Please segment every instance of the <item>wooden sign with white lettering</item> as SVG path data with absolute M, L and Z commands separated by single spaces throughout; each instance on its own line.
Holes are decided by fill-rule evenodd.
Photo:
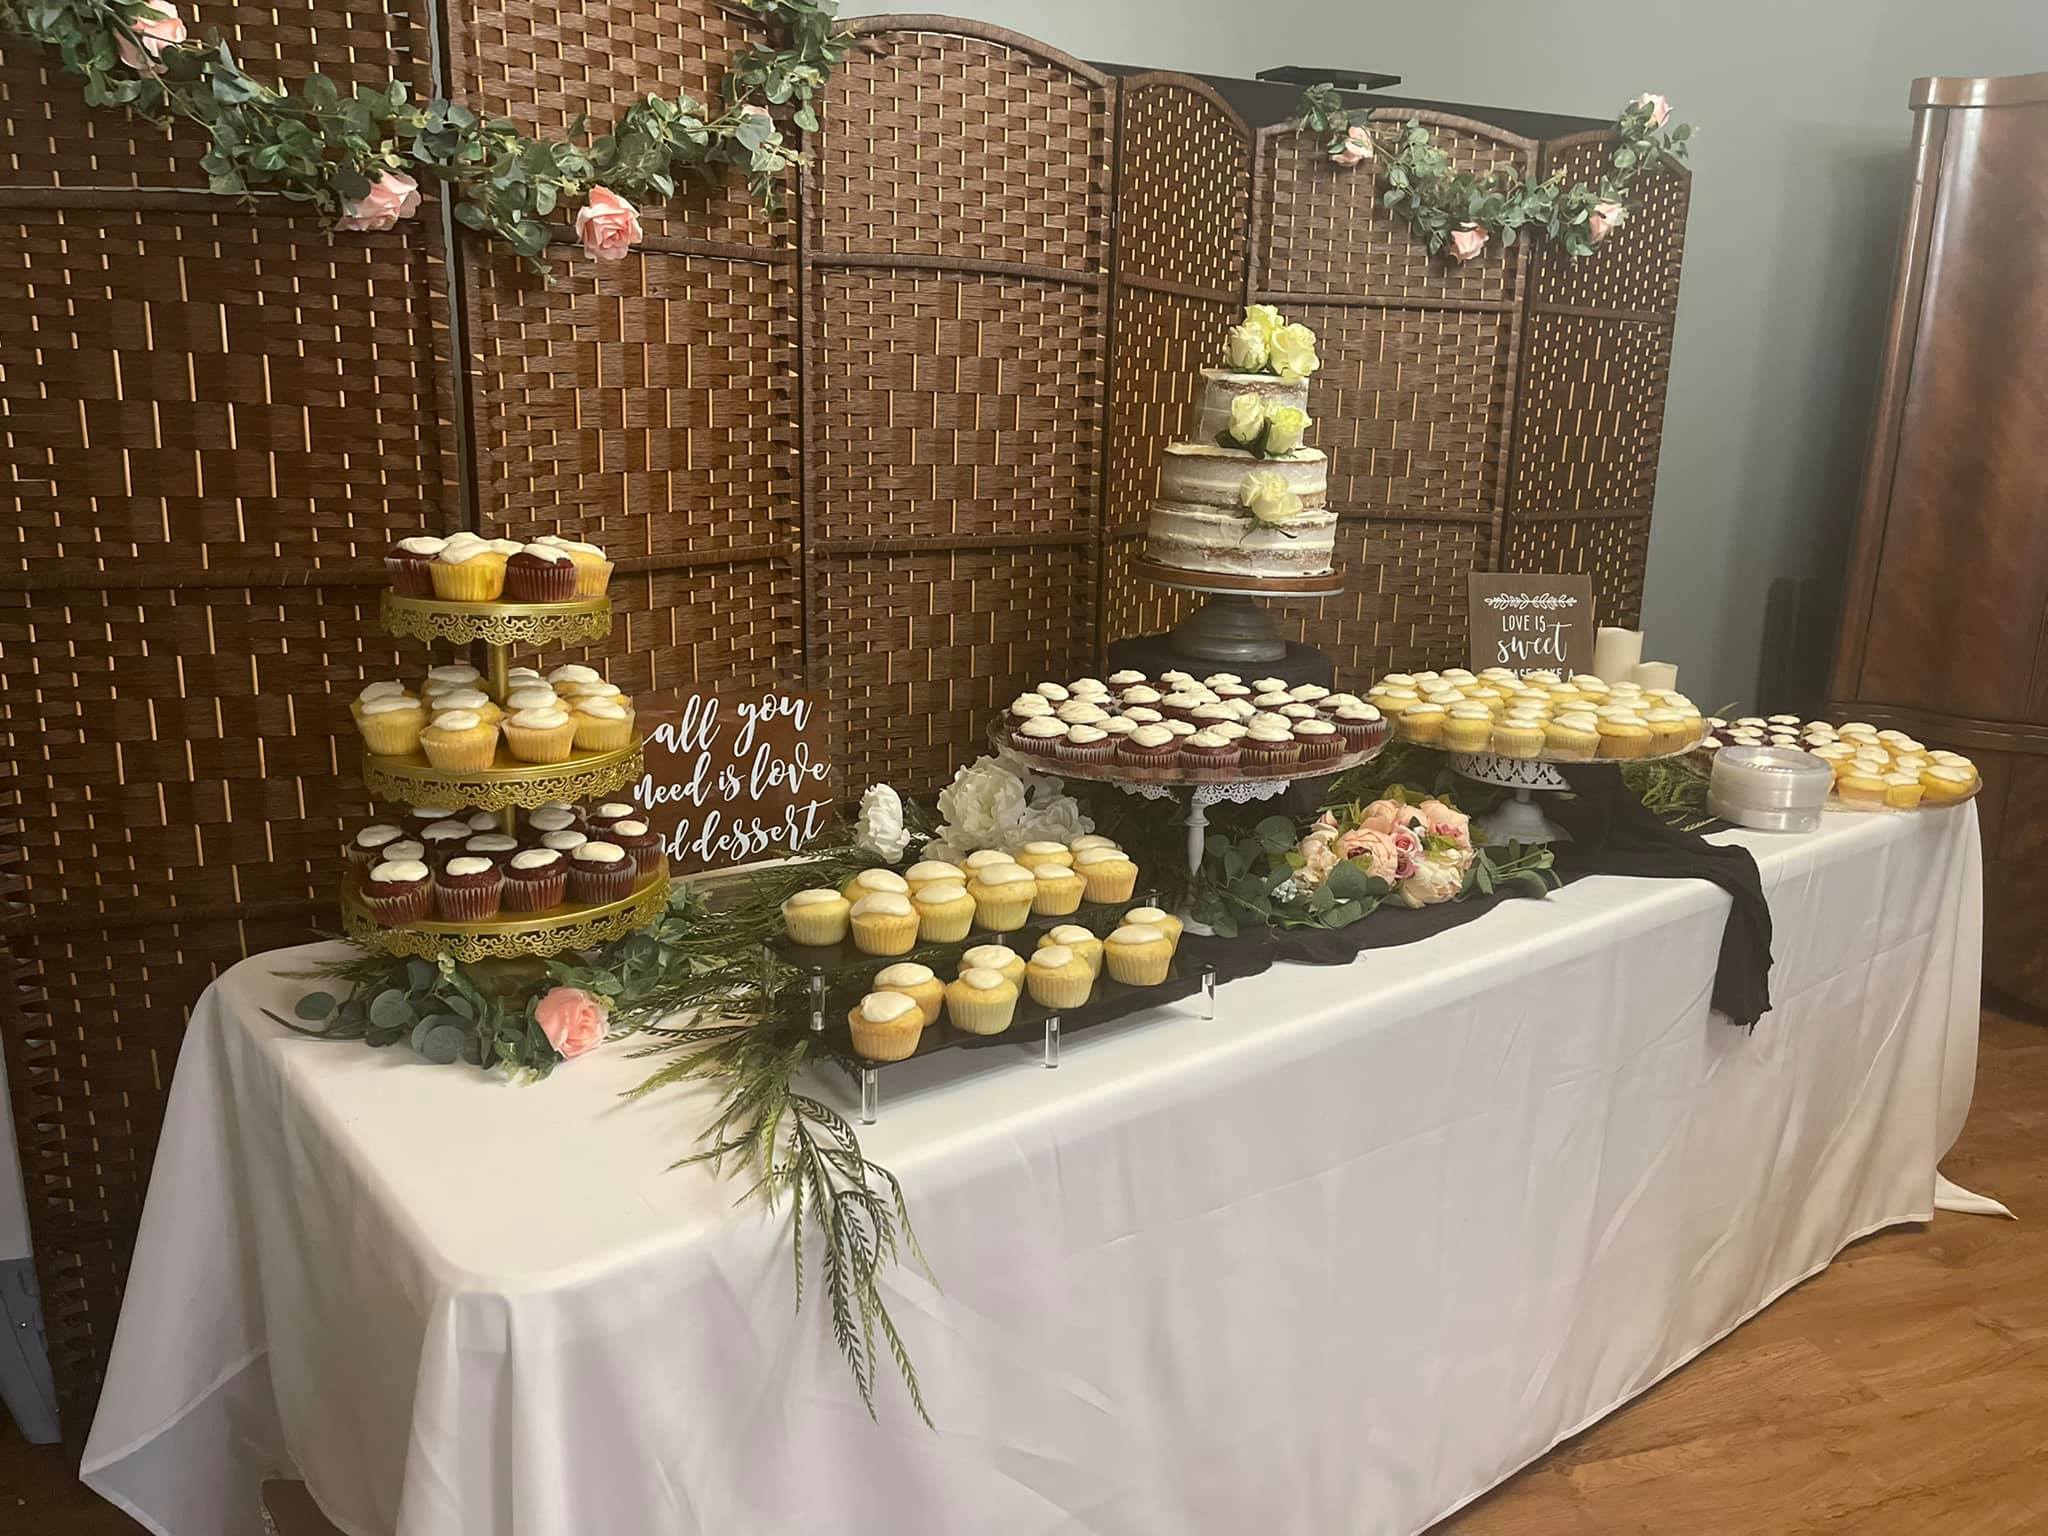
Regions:
M 834 802 L 828 785 L 829 765 L 822 746 L 824 720 L 812 697 L 798 690 L 725 687 L 649 704 L 644 695 L 637 709 L 645 736 L 645 772 L 631 796 L 646 812 L 651 827 L 666 838 L 670 869 L 679 874 L 717 868 L 800 850 L 821 832 Z
M 1595 640 L 1594 603 L 1591 577 L 1532 573 L 1471 573 L 1469 577 L 1470 668 L 1475 672 L 1498 666 L 1521 672 L 1548 670 L 1564 676 L 1592 671 Z

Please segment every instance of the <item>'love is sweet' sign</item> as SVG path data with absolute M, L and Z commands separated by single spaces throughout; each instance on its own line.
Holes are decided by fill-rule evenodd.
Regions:
M 1591 577 L 1532 573 L 1472 573 L 1469 577 L 1470 668 L 1475 671 L 1499 666 L 1519 672 L 1549 670 L 1566 676 L 1592 671 L 1595 637 L 1593 592 Z
M 653 828 L 665 838 L 671 870 L 682 874 L 800 850 L 820 832 L 830 812 L 829 765 L 822 746 L 823 722 L 812 697 L 797 690 L 726 688 L 696 692 L 640 710 L 643 726 L 652 723 L 644 742 L 645 772 L 634 795 Z

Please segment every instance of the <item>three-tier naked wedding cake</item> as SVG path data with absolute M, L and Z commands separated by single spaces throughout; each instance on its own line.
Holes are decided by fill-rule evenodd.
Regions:
M 1313 334 L 1303 325 L 1286 323 L 1274 307 L 1254 304 L 1226 340 L 1227 369 L 1204 369 L 1195 437 L 1167 446 L 1160 473 L 1160 494 L 1147 523 L 1147 559 L 1184 571 L 1253 578 L 1296 578 L 1329 574 L 1332 569 L 1336 516 L 1327 509 L 1327 461 L 1322 451 L 1302 445 L 1311 423 L 1306 411 L 1307 377 L 1319 366 Z

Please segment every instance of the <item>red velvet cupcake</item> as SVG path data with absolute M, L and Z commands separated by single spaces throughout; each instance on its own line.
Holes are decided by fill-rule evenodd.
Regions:
M 375 865 L 363 882 L 361 895 L 380 927 L 398 927 L 425 920 L 431 908 L 432 894 L 432 874 L 425 862 L 390 861 Z
M 565 551 L 547 546 L 529 544 L 509 556 L 506 562 L 503 595 L 507 601 L 531 603 L 568 602 L 576 596 L 577 584 L 576 566 Z
M 1180 741 L 1179 764 L 1182 768 L 1215 771 L 1233 769 L 1239 766 L 1242 754 L 1239 745 L 1228 737 L 1212 731 L 1202 731 Z
M 385 556 L 385 565 L 393 591 L 401 595 L 430 598 L 434 596 L 431 570 L 435 560 L 445 546 L 446 540 L 438 537 L 421 535 L 400 540 L 388 549 Z
M 638 873 L 642 875 L 650 875 L 665 856 L 665 841 L 662 834 L 652 829 L 644 820 L 626 819 L 614 823 L 604 839 L 622 847 L 632 856 Z
M 579 829 L 586 832 L 593 838 L 601 838 L 618 820 L 643 820 L 641 811 L 630 802 L 615 801 L 598 804 L 586 813 L 584 826 Z
M 1301 759 L 1304 764 L 1311 765 L 1329 762 L 1345 754 L 1344 739 L 1335 725 L 1323 719 L 1312 719 L 1296 723 L 1293 728 L 1293 734 L 1301 749 Z
M 465 854 L 449 860 L 434 880 L 434 905 L 437 916 L 444 921 L 468 923 L 480 922 L 496 915 L 499 910 L 505 877 L 490 858 Z
M 404 832 L 401 827 L 388 824 L 374 824 L 361 829 L 350 842 L 345 855 L 349 866 L 365 874 L 378 863 L 386 861 L 385 848 L 404 839 Z
M 511 835 L 498 832 L 472 834 L 462 845 L 458 857 L 483 857 L 497 867 L 502 867 L 520 848 L 520 842 Z
M 1137 768 L 1169 768 L 1177 762 L 1181 747 L 1180 739 L 1162 725 L 1145 725 L 1135 729 L 1120 741 L 1117 751 L 1117 761 L 1120 765 Z
M 1010 734 L 1011 745 L 1024 754 L 1051 758 L 1059 753 L 1066 740 L 1067 726 L 1055 717 L 1041 717 L 1027 720 Z
M 1241 761 L 1244 767 L 1263 771 L 1290 766 L 1301 760 L 1301 747 L 1288 726 L 1256 723 L 1249 727 L 1241 743 Z
M 565 901 L 568 866 L 564 854 L 548 849 L 527 849 L 513 855 L 503 867 L 504 883 L 502 905 L 505 911 L 518 913 L 546 911 Z
M 621 901 L 631 894 L 637 879 L 637 869 L 632 855 L 615 843 L 587 841 L 570 854 L 568 862 L 568 897 L 573 902 L 598 905 Z

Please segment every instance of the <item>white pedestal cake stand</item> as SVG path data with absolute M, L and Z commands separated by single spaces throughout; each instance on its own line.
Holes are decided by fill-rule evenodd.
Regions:
M 1489 753 L 1452 753 L 1452 769 L 1463 777 L 1512 790 L 1511 796 L 1476 822 L 1487 843 L 1518 842 L 1528 844 L 1571 841 L 1568 833 L 1549 818 L 1532 792 L 1570 792 L 1571 786 L 1550 760 L 1535 758 L 1512 758 Z M 1576 766 L 1603 766 L 1612 768 L 1686 755 L 1684 751 L 1641 758 L 1575 760 Z
M 1344 594 L 1346 580 L 1341 567 L 1320 575 L 1293 577 L 1255 577 L 1189 570 L 1141 558 L 1132 565 L 1135 574 L 1163 586 L 1206 596 L 1206 602 L 1172 631 L 1172 650 L 1195 661 L 1231 664 L 1264 664 L 1285 659 L 1287 646 L 1269 613 L 1253 600 L 1258 597 L 1280 600 L 1316 600 Z

